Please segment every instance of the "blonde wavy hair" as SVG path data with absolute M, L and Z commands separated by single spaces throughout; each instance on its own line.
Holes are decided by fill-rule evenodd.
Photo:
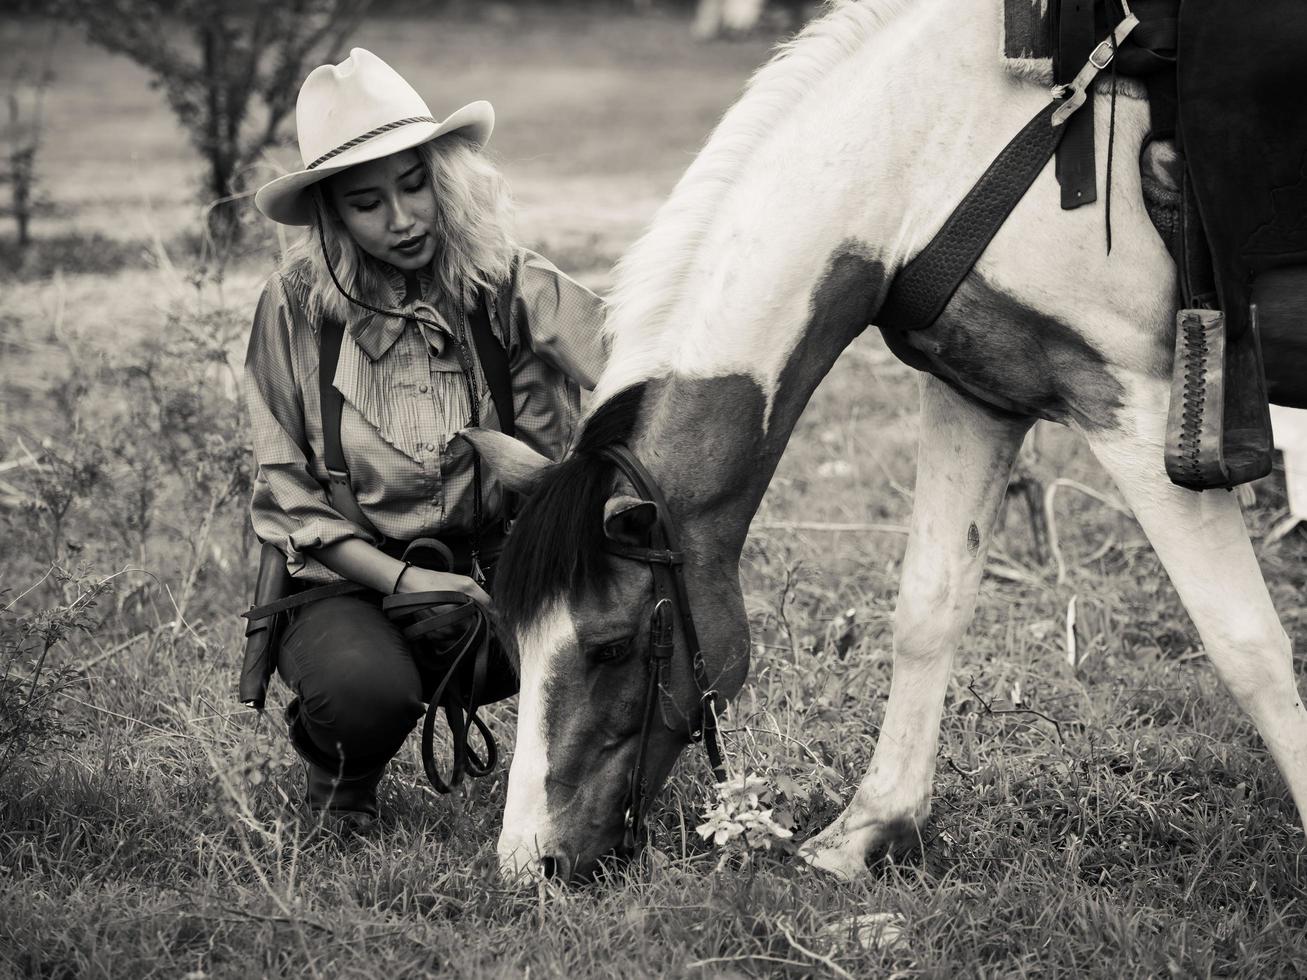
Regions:
M 507 184 L 495 164 L 470 141 L 454 133 L 414 147 L 434 188 L 437 204 L 434 233 L 439 243 L 430 268 L 441 294 L 460 303 L 468 287 L 496 288 L 509 276 L 516 247 L 512 231 L 512 203 Z M 280 270 L 305 293 L 308 315 L 315 322 L 326 314 L 347 322 L 360 311 L 336 287 L 327 268 L 328 255 L 337 278 L 350 294 L 375 306 L 388 305 L 387 279 L 381 263 L 358 246 L 319 185 L 309 188 L 315 218 L 306 235 L 287 249 Z

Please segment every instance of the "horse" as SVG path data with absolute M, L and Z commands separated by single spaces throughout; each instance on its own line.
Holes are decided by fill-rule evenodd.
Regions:
M 1005 143 L 1049 98 L 1047 90 L 1009 76 L 998 65 L 1001 0 L 847 0 L 833 5 L 756 72 L 640 238 L 619 262 L 607 326 L 609 361 L 571 451 L 556 463 L 495 432 L 467 432 L 492 471 L 525 499 L 502 560 L 495 598 L 498 622 L 521 673 L 518 730 L 498 851 L 503 874 L 587 877 L 604 856 L 630 846 L 632 796 L 656 794 L 683 748 L 711 721 L 712 697 L 732 699 L 747 678 L 750 647 L 738 565 L 750 523 L 804 405 L 842 351 L 874 323 L 892 279 L 932 236 Z M 1296 686 L 1289 641 L 1270 599 L 1233 493 L 1188 491 L 1170 483 L 1162 465 L 1174 335 L 1176 268 L 1144 209 L 1138 161 L 1149 132 L 1146 102 L 1121 98 L 1114 111 L 1101 94 L 1091 101 L 1100 141 L 1114 124 L 1112 249 L 1104 248 L 1102 203 L 1062 212 L 1052 166 L 1044 168 L 933 326 L 907 336 L 929 367 L 920 384 L 920 438 L 915 495 L 894 623 L 893 675 L 885 717 L 868 771 L 840 816 L 800 848 L 810 865 L 847 880 L 866 873 L 868 859 L 918 837 L 929 814 L 943 701 L 955 653 L 971 618 L 995 520 L 1017 451 L 1034 420 L 1049 419 L 1077 429 L 1120 490 L 1169 574 L 1221 680 L 1258 727 L 1302 815 L 1307 811 L 1307 716 Z M 691 663 L 686 619 L 662 623 L 667 549 L 675 547 L 703 661 Z M 615 447 L 626 446 L 647 471 L 645 481 L 614 460 Z M 677 542 L 660 546 L 655 533 L 675 527 Z M 1107 155 L 1098 154 L 1098 187 L 1106 186 Z M 647 681 L 655 657 L 664 672 Z

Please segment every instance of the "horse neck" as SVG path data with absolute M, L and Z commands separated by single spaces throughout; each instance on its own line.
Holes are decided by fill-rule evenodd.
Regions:
M 810 397 L 846 345 L 864 329 L 884 289 L 884 273 L 878 262 L 854 251 L 837 252 L 815 284 L 801 324 L 794 325 L 795 343 L 774 374 L 747 371 L 675 372 L 647 384 L 644 408 L 631 445 L 668 492 L 669 503 L 691 542 L 697 542 L 702 553 L 737 561 L 749 526 L 798 419 Z
M 784 113 L 737 167 L 706 225 L 697 228 L 696 254 L 677 281 L 678 296 L 652 330 L 616 323 L 610 369 L 597 392 L 601 397 L 634 381 L 653 378 L 634 446 L 672 493 L 683 524 L 700 523 L 721 554 L 736 556 L 791 432 L 810 396 L 846 346 L 873 321 L 895 272 L 930 238 L 995 154 L 1047 96 L 1034 86 L 1016 86 L 997 67 L 1000 18 L 997 1 L 959 7 L 951 0 L 922 0 L 892 20 L 823 76 L 802 101 Z M 705 149 L 703 169 L 712 169 L 717 134 Z

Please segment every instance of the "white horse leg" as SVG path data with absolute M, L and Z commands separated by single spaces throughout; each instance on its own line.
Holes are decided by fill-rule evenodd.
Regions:
M 943 700 L 957 646 L 971 619 L 993 525 L 1016 454 L 1030 422 L 998 417 L 931 376 L 923 379 L 921 425 L 914 505 L 895 618 L 893 678 L 885 717 L 871 764 L 851 803 L 834 823 L 804 845 L 801 853 L 812 865 L 848 879 L 865 872 L 867 856 L 905 839 L 915 840 L 929 810 Z
M 1110 473 L 1161 560 L 1198 631 L 1215 671 L 1243 709 L 1250 715 L 1285 778 L 1301 817 L 1307 823 L 1307 714 L 1296 686 L 1289 639 L 1281 625 L 1250 543 L 1235 494 L 1217 490 L 1194 493 L 1171 484 L 1164 472 L 1163 447 L 1168 397 L 1166 384 L 1155 384 L 1144 395 L 1134 416 L 1141 431 L 1131 435 L 1112 432 L 1086 433 L 1094 453 Z

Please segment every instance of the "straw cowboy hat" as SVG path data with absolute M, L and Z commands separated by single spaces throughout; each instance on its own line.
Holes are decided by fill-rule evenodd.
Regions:
M 428 106 L 406 80 L 380 58 L 365 49 L 355 47 L 348 58 L 337 65 L 324 65 L 312 70 L 300 89 L 296 109 L 296 127 L 304 168 L 266 183 L 255 195 L 256 206 L 266 216 L 283 224 L 308 225 L 313 221 L 306 190 L 314 184 L 349 167 L 396 153 L 449 133 L 459 132 L 480 146 L 488 141 L 494 126 L 494 110 L 488 101 L 477 101 L 464 106 L 442 120 L 434 119 Z

